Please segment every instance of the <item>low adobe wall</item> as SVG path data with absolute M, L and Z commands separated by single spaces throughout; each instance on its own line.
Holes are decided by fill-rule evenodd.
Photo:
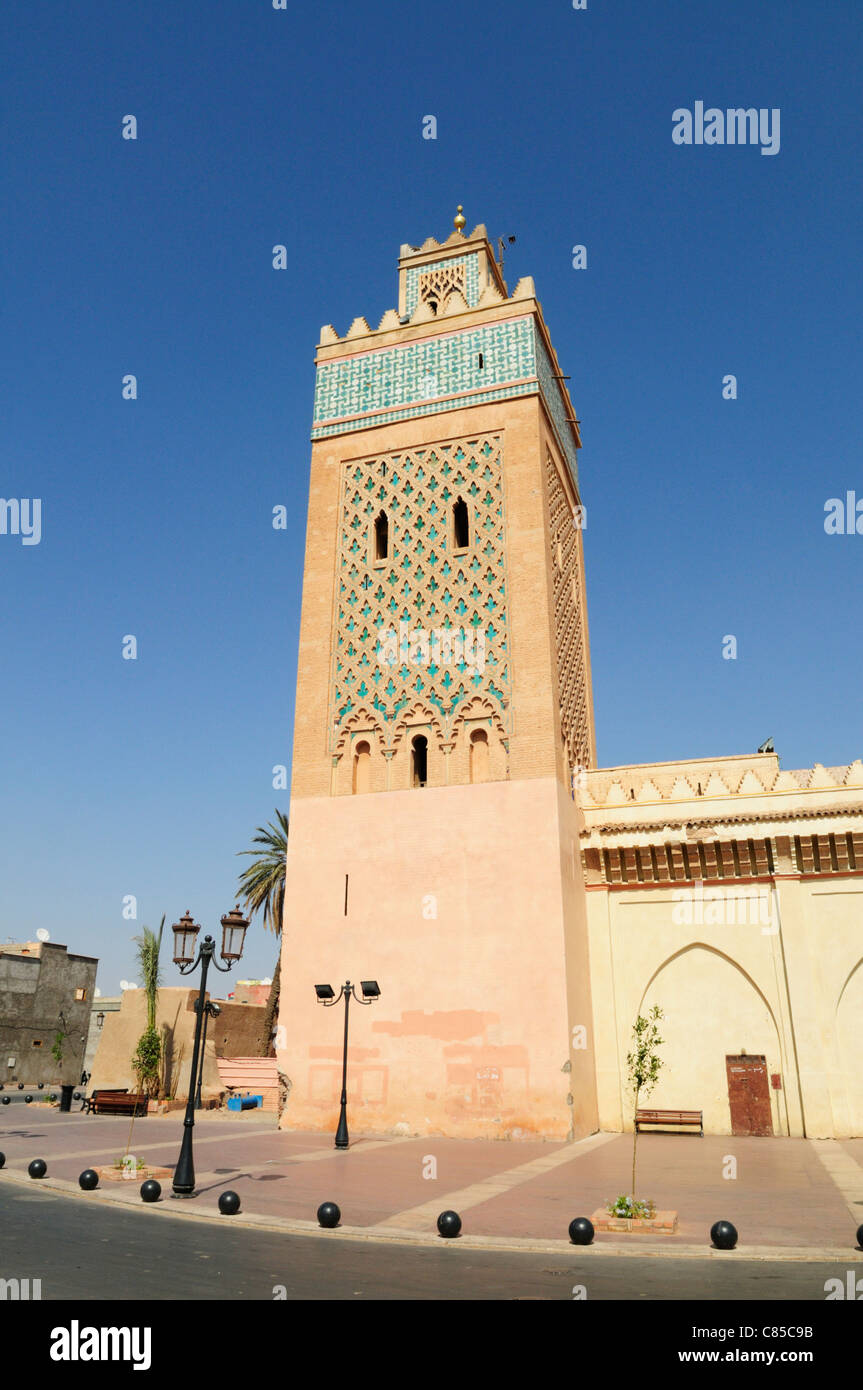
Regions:
M 147 1024 L 146 995 L 141 989 L 124 991 L 120 1010 L 106 1016 L 93 1065 L 89 1090 L 124 1087 L 134 1090 L 138 1085 L 130 1062 Z M 266 1007 L 218 1001 L 222 1014 L 208 1022 L 203 1074 L 202 1099 L 217 1097 L 225 1088 L 220 1080 L 216 1057 L 249 1056 L 256 1052 L 266 1013 Z M 196 1019 L 194 1005 L 198 990 L 182 988 L 161 988 L 158 995 L 156 1026 L 161 1035 L 167 1027 L 168 1057 L 165 1077 L 167 1094 L 178 1099 L 187 1099 Z

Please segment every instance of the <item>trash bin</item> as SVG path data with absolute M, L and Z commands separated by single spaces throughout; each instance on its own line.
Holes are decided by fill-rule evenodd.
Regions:
M 74 1087 L 71 1083 L 67 1085 L 62 1085 L 60 1089 L 61 1091 L 59 1109 L 62 1112 L 70 1112 Z

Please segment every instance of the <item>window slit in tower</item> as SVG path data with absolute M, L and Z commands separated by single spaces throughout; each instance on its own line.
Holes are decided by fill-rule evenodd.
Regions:
M 741 877 L 741 868 L 738 841 L 732 839 L 731 846 L 734 869 L 734 873 L 736 877 Z
M 458 550 L 468 548 L 470 543 L 469 534 L 469 526 L 468 507 L 460 495 L 453 506 L 453 522 L 454 548 Z
M 375 560 L 386 560 L 388 553 L 388 519 L 385 511 L 381 510 L 374 523 L 375 535 Z
M 767 864 L 770 875 L 773 875 L 774 871 L 774 861 L 772 841 L 768 836 L 763 842 L 766 850 Z
M 856 869 L 857 867 L 852 834 L 850 832 L 846 834 L 846 841 L 848 853 L 849 864 L 852 869 Z
M 804 865 L 803 864 L 802 845 L 800 836 L 794 836 L 794 852 L 796 865 L 798 872 L 803 872 Z
M 697 849 L 701 871 L 701 875 L 703 879 L 707 879 L 709 877 L 707 869 L 706 856 L 703 842 L 699 841 L 697 843 Z
M 664 852 L 670 880 L 674 881 L 676 877 L 676 871 L 671 846 L 667 842 L 664 846 Z
M 831 866 L 834 872 L 838 872 L 839 868 L 838 858 L 835 835 L 829 835 L 829 848 L 830 852 Z
M 426 736 L 418 735 L 412 739 L 411 772 L 411 787 L 424 787 L 427 782 L 427 750 L 428 746 Z
M 822 870 L 820 850 L 817 840 L 817 837 L 814 835 L 810 837 L 815 870 L 820 873 Z

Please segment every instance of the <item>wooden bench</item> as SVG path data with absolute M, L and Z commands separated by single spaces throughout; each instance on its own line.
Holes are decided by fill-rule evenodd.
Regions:
M 99 1114 L 129 1114 L 135 1116 L 148 1114 L 148 1097 L 142 1093 L 130 1093 L 127 1088 L 103 1089 L 94 1091 L 87 1103 L 87 1112 Z
M 703 1137 L 703 1112 L 699 1111 L 639 1109 L 636 1114 L 636 1132 L 640 1132 L 644 1126 L 657 1127 L 681 1126 L 687 1128 L 698 1128 L 700 1137 Z
M 106 1088 L 94 1092 L 91 1097 L 84 1096 L 82 1102 L 82 1109 L 87 1113 L 95 1113 L 94 1102 L 96 1096 L 108 1097 L 118 1095 L 128 1095 L 128 1088 Z

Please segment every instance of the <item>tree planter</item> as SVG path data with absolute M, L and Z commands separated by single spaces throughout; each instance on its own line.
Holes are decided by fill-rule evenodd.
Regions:
M 605 1208 L 596 1210 L 590 1219 L 597 1232 L 626 1233 L 643 1233 L 665 1235 L 670 1235 L 676 1232 L 678 1221 L 678 1212 L 671 1210 L 657 1210 L 652 1218 L 629 1218 L 610 1215 Z
M 109 1165 L 95 1169 L 101 1181 L 112 1182 L 135 1182 L 139 1184 L 148 1179 L 164 1180 L 173 1177 L 173 1170 L 168 1168 L 151 1166 L 135 1169 L 124 1170 L 113 1165 Z

